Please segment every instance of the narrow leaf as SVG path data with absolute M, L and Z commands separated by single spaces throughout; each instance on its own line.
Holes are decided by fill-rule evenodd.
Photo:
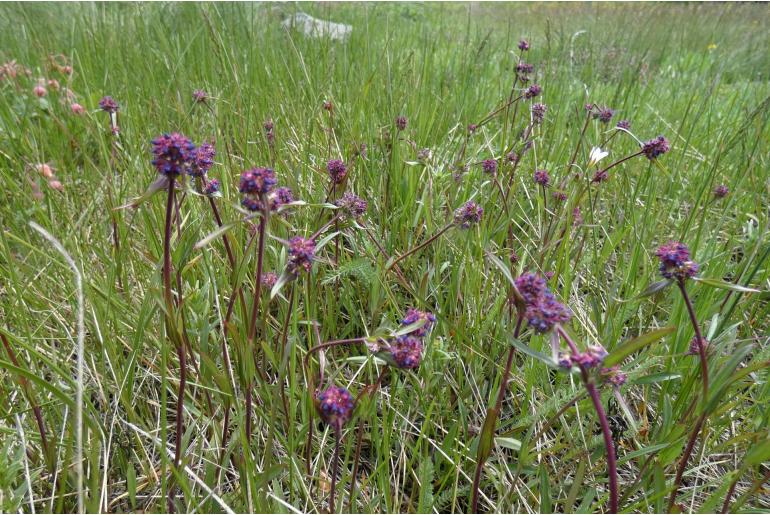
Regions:
M 604 360 L 604 367 L 610 367 L 619 363 L 628 356 L 644 347 L 656 342 L 674 331 L 677 328 L 673 326 L 668 326 L 663 328 L 654 330 L 627 341 L 612 351 Z
M 709 286 L 738 292 L 749 293 L 760 293 L 760 290 L 743 286 L 718 279 L 709 278 L 705 278 L 693 277 L 694 280 Z

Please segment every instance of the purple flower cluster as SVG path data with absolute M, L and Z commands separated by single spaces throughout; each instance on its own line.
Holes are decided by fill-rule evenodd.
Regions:
M 210 97 L 208 93 L 205 90 L 199 89 L 193 91 L 192 97 L 194 102 L 199 103 L 205 103 Z
M 268 143 L 272 147 L 274 143 L 275 138 L 274 133 L 274 124 L 272 119 L 268 119 L 264 122 L 263 126 Z
M 590 369 L 601 365 L 608 354 L 602 345 L 591 345 L 586 351 L 575 353 L 561 353 L 559 359 L 559 365 L 565 368 L 569 368 L 576 366 L 586 369 Z
M 288 204 L 294 201 L 293 193 L 291 189 L 286 187 L 280 187 L 272 191 L 268 196 L 268 205 L 271 211 L 274 212 L 284 205 Z
M 553 329 L 555 325 L 567 322 L 571 317 L 571 311 L 558 301 L 548 287 L 545 279 L 535 274 L 526 273 L 515 279 L 515 284 L 525 303 L 525 317 L 529 325 L 536 333 L 545 333 Z
M 691 339 L 688 350 L 685 355 L 693 355 L 697 356 L 700 355 L 700 351 L 701 347 L 708 351 L 709 341 L 704 338 L 699 341 L 696 335 Z
M 190 168 L 188 174 L 194 177 L 200 177 L 208 173 L 209 169 L 214 165 L 214 158 L 216 154 L 214 145 L 205 141 L 203 144 L 192 150 L 190 158 Z
M 264 195 L 272 191 L 277 181 L 273 170 L 269 168 L 262 168 L 258 167 L 244 171 L 240 177 L 239 191 L 244 194 L 249 195 Z
M 393 360 L 399 368 L 408 369 L 413 369 L 418 368 L 421 362 L 424 347 L 422 338 L 412 335 L 400 335 L 393 340 L 390 344 L 389 351 Z
M 404 131 L 406 129 L 408 122 L 407 118 L 404 116 L 398 116 L 395 121 L 397 129 L 400 131 Z
M 520 75 L 526 75 L 534 72 L 534 66 L 531 64 L 522 61 L 517 64 L 515 68 L 516 72 Z
M 680 242 L 672 241 L 657 248 L 656 254 L 660 261 L 660 272 L 662 276 L 668 279 L 676 279 L 682 281 L 692 277 L 697 273 L 699 268 L 698 264 L 690 259 L 690 250 L 686 245 Z
M 454 223 L 463 229 L 467 229 L 480 222 L 483 214 L 483 208 L 473 201 L 468 201 L 454 212 Z
M 335 201 L 335 205 L 342 209 L 346 217 L 347 216 L 356 219 L 361 217 L 367 211 L 368 204 L 365 200 L 358 196 L 348 192 L 346 192 L 343 196 Z
M 207 196 L 211 196 L 214 195 L 220 191 L 220 182 L 215 178 L 207 181 L 202 190 L 203 194 Z
M 261 279 L 261 284 L 266 288 L 270 289 L 277 283 L 278 277 L 275 272 L 268 272 L 262 274 Z
M 648 159 L 653 160 L 670 150 L 670 146 L 668 141 L 664 136 L 660 136 L 644 143 L 642 147 L 642 152 Z
M 119 110 L 119 106 L 117 102 L 110 96 L 104 96 L 99 102 L 99 108 L 106 112 L 111 114 L 115 113 Z
M 596 172 L 595 173 L 592 182 L 596 183 L 600 183 L 606 181 L 608 178 L 608 174 L 607 170 L 603 169 Z
M 510 151 L 506 156 L 506 160 L 509 164 L 513 165 L 517 163 L 519 160 L 519 156 L 516 152 Z
M 181 134 L 177 133 L 164 134 L 152 140 L 154 158 L 151 163 L 157 168 L 158 172 L 166 176 L 175 177 L 183 173 L 188 172 L 194 152 L 195 148 L 194 144 L 188 138 Z
M 593 114 L 594 119 L 598 119 L 601 122 L 606 124 L 610 122 L 614 115 L 614 110 L 610 108 L 605 106 L 606 107 L 597 107 L 597 110 Z
M 554 199 L 555 200 L 559 202 L 565 202 L 568 198 L 566 193 L 560 190 L 555 190 L 552 195 Z
M 617 122 L 616 127 L 619 129 L 630 130 L 631 125 L 630 121 L 626 120 L 621 120 Z
M 543 120 L 547 111 L 547 105 L 540 103 L 536 103 L 531 106 L 531 111 L 533 123 L 538 124 L 542 123 Z
M 729 193 L 729 189 L 726 185 L 722 184 L 717 186 L 716 186 L 713 193 L 716 198 L 721 198 L 719 199 L 726 197 Z
M 482 169 L 484 173 L 492 175 L 496 174 L 497 168 L 497 161 L 491 158 L 483 160 L 482 165 Z
M 429 312 L 424 312 L 413 308 L 409 308 L 401 323 L 402 326 L 408 326 L 416 323 L 424 319 L 425 323 L 421 327 L 408 334 L 419 337 L 425 337 L 432 329 L 436 321 L 436 316 Z
M 342 160 L 337 159 L 333 159 L 327 162 L 327 171 L 331 179 L 334 184 L 340 184 L 344 179 L 346 175 L 347 171 L 346 166 Z
M 521 39 L 518 44 L 518 48 L 522 51 L 527 51 L 530 49 L 530 45 L 528 41 L 524 39 Z
M 319 413 L 325 423 L 339 429 L 351 419 L 355 404 L 355 400 L 347 389 L 335 386 L 331 386 L 319 393 L 317 397 Z
M 534 182 L 546 188 L 550 183 L 550 177 L 547 170 L 536 170 L 534 174 Z
M 624 372 L 623 373 L 618 365 L 613 366 L 608 368 L 601 368 L 600 373 L 601 377 L 607 382 L 611 384 L 616 388 L 622 386 L 627 382 L 627 376 Z
M 524 97 L 527 99 L 531 99 L 536 97 L 540 95 L 542 91 L 542 87 L 537 84 L 533 84 L 527 88 L 524 93 Z
M 308 273 L 312 269 L 313 262 L 316 258 L 315 253 L 315 243 L 313 240 L 304 238 L 300 236 L 295 236 L 289 240 L 288 245 L 289 260 L 288 267 L 288 272 L 293 275 L 297 275 L 303 270 Z

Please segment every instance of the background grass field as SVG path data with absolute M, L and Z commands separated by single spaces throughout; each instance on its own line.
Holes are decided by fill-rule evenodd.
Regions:
M 646 299 L 635 297 L 658 276 L 655 246 L 674 238 L 689 244 L 705 276 L 769 290 L 770 10 L 763 4 L 58 4 L 0 4 L 0 62 L 14 60 L 33 71 L 22 83 L 0 82 L 0 221 L 0 327 L 18 356 L 18 367 L 0 351 L 0 511 L 73 511 L 77 509 L 76 367 L 77 299 L 72 272 L 57 251 L 27 224 L 33 220 L 58 238 L 82 271 L 85 297 L 84 492 L 88 511 L 164 511 L 169 485 L 172 437 L 179 364 L 165 333 L 161 308 L 163 194 L 134 209 L 113 210 L 138 195 L 154 180 L 149 141 L 163 131 L 179 130 L 196 141 L 215 140 L 219 154 L 211 174 L 223 183 L 219 207 L 226 221 L 238 219 L 238 174 L 247 167 L 267 166 L 272 159 L 262 126 L 269 117 L 275 121 L 276 174 L 300 199 L 320 205 L 328 193 L 325 160 L 336 156 L 355 163 L 348 188 L 370 201 L 364 223 L 390 256 L 402 253 L 446 225 L 454 209 L 472 197 L 486 210 L 479 228 L 454 231 L 400 264 L 411 288 L 401 286 L 364 230 L 349 225 L 342 231 L 340 262 L 332 266 L 333 244 L 326 246 L 312 273 L 296 282 L 293 307 L 287 301 L 289 285 L 268 306 L 257 359 L 269 370 L 280 369 L 274 350 L 286 320 L 288 353 L 281 378 L 255 383 L 255 436 L 247 453 L 241 388 L 233 390 L 221 358 L 222 320 L 234 277 L 219 239 L 202 251 L 192 246 L 216 228 L 205 200 L 189 195 L 182 206 L 182 230 L 174 239 L 174 268 L 181 271 L 186 326 L 200 371 L 191 369 L 184 409 L 188 473 L 176 475 L 178 511 L 324 511 L 334 437 L 315 417 L 311 449 L 304 448 L 312 411 L 301 359 L 316 341 L 310 322 L 318 322 L 322 340 L 363 336 L 398 324 L 408 306 L 428 309 L 439 317 L 419 370 L 387 374 L 382 388 L 344 430 L 338 509 L 366 512 L 465 511 L 468 507 L 479 429 L 499 380 L 510 333 L 504 276 L 483 255 L 518 253 L 518 270 L 554 271 L 551 285 L 575 313 L 570 328 L 582 342 L 603 344 L 610 351 L 628 338 L 670 325 L 677 330 L 625 360 L 629 383 L 621 389 L 635 417 L 635 429 L 607 389 L 602 397 L 622 430 L 616 432 L 624 512 L 663 512 L 699 390 L 698 358 L 684 355 L 693 335 L 684 304 L 674 289 Z M 607 502 L 605 463 L 599 430 L 587 399 L 559 413 L 582 389 L 580 381 L 520 352 L 500 420 L 494 452 L 484 469 L 482 510 L 505 512 L 602 512 Z M 699 283 L 688 285 L 699 318 L 715 349 L 711 362 L 719 404 L 689 464 L 678 500 L 687 511 L 720 509 L 730 482 L 737 479 L 736 510 L 770 510 L 769 486 L 755 485 L 769 471 L 768 293 L 742 294 Z M 546 204 L 531 179 L 535 168 L 544 168 L 573 195 L 582 183 L 566 169 L 583 124 L 584 103 L 612 106 L 642 141 L 664 133 L 673 147 L 655 166 L 640 158 L 615 168 L 590 204 L 580 205 L 585 223 L 570 230 L 569 209 Z M 458 180 L 451 166 L 460 154 L 468 124 L 477 123 L 509 97 L 517 40 L 528 37 L 547 115 L 513 180 L 509 218 L 478 162 L 502 154 L 517 133 L 505 135 L 497 119 L 470 136 L 464 161 L 471 169 Z M 375 379 L 382 366 L 360 346 L 327 352 L 327 374 L 356 394 Z M 45 65 L 52 54 L 65 54 L 74 70 L 68 84 L 88 113 L 77 117 L 53 90 L 42 100 L 31 94 L 35 78 L 52 76 Z M 354 26 L 348 41 L 311 38 L 281 28 L 282 19 L 298 10 Z M 329 215 L 320 207 L 304 206 L 269 227 L 275 238 L 312 234 Z M 247 295 L 253 284 L 253 252 L 243 253 L 250 230 L 242 223 L 231 232 Z M 54 449 L 53 468 L 46 467 L 31 406 L 39 403 Z M 120 102 L 118 147 L 97 104 L 106 94 Z M 591 122 L 576 163 L 585 167 L 589 148 L 607 139 L 606 126 Z M 357 486 L 348 499 L 356 430 L 362 420 L 364 432 Z M 283 244 L 268 240 L 266 270 L 280 271 L 286 260 Z M 639 148 L 630 137 L 618 135 L 608 144 L 612 161 Z M 57 192 L 36 172 L 36 163 L 49 163 L 64 187 Z M 551 223 L 570 231 L 558 245 L 543 245 L 543 233 Z M 224 409 L 231 408 L 229 445 L 221 449 Z M 210 110 L 190 98 L 198 87 L 211 93 Z M 434 156 L 427 167 L 416 163 L 416 149 L 430 148 Z M 549 353 L 546 337 L 527 337 L 529 348 Z M 732 194 L 717 201 L 711 192 L 717 184 L 728 184 Z M 247 314 L 236 307 L 234 325 L 244 334 Z M 334 132 L 322 104 L 325 99 L 334 103 Z M 397 135 L 393 121 L 407 115 L 408 129 Z M 516 248 L 506 248 L 507 225 L 514 227 Z M 352 149 L 365 142 L 367 159 L 355 159 Z M 120 236 L 120 249 L 113 249 L 113 224 Z

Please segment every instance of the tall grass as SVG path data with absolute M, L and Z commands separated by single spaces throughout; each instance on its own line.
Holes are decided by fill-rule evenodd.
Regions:
M 568 330 L 580 345 L 602 344 L 613 355 L 631 349 L 619 363 L 629 376 L 620 401 L 611 388 L 600 389 L 617 450 L 621 511 L 641 512 L 673 510 L 768 510 L 768 330 L 770 319 L 768 118 L 770 111 L 768 10 L 765 5 L 645 4 L 59 4 L 0 5 L 0 60 L 31 68 L 32 77 L 0 83 L 1 274 L 0 435 L 0 508 L 5 511 L 77 511 L 81 466 L 85 511 L 165 511 L 172 495 L 176 511 L 324 511 L 334 480 L 339 511 L 468 511 L 484 415 L 497 401 L 515 322 L 509 282 L 495 262 L 518 256 L 508 273 L 554 272 L 548 284 L 574 314 Z M 488 459 L 480 476 L 479 510 L 509 512 L 606 511 L 609 499 L 604 439 L 579 375 L 551 370 L 549 337 L 529 334 L 517 346 Z M 250 331 L 257 254 L 254 223 L 240 223 L 208 245 L 194 246 L 218 227 L 209 200 L 187 193 L 171 235 L 170 259 L 179 296 L 178 316 L 190 345 L 187 387 L 180 390 L 180 363 L 164 322 L 163 249 L 166 196 L 158 193 L 135 208 L 116 209 L 140 195 L 154 179 L 149 140 L 165 131 L 181 131 L 195 141 L 214 140 L 219 154 L 210 174 L 223 184 L 216 206 L 224 224 L 241 219 L 237 177 L 246 168 L 268 165 L 305 205 L 268 220 L 263 269 L 280 275 L 288 260 L 284 239 L 311 235 L 332 219 L 326 162 L 338 157 L 351 167 L 346 188 L 369 201 L 368 213 L 356 223 L 332 224 L 318 240 L 335 233 L 310 273 L 261 298 L 256 337 Z M 530 105 L 522 103 L 513 126 L 509 110 L 468 134 L 468 130 L 509 100 L 517 41 L 524 36 L 548 112 L 514 173 L 501 165 L 499 186 L 480 169 L 482 159 L 503 159 L 526 125 Z M 388 335 L 411 305 L 438 317 L 416 371 L 389 370 L 362 345 L 336 346 L 302 364 L 308 350 L 324 342 Z M 665 134 L 673 148 L 656 163 L 637 157 L 609 170 L 609 180 L 596 187 L 584 170 L 591 147 L 604 143 L 618 119 L 628 119 L 639 139 Z M 705 279 L 686 286 L 693 312 L 675 288 L 641 297 L 658 273 L 654 249 L 672 238 L 688 243 Z M 359 397 L 354 419 L 342 428 L 337 450 L 335 430 L 313 414 L 318 373 Z M 281 19 L 297 10 L 354 26 L 348 41 L 311 38 L 281 28 Z M 28 225 L 32 220 L 58 240 L 82 273 L 85 302 L 84 375 L 77 368 L 77 295 L 67 263 Z M 452 211 L 470 199 L 484 208 L 482 222 L 468 230 L 452 230 L 407 256 L 452 221 Z M 72 89 L 88 112 L 78 117 L 53 89 L 41 100 L 31 92 L 37 77 L 53 77 Z M 708 398 L 703 398 L 700 357 L 686 355 L 694 332 L 691 319 L 697 320 L 710 348 Z M 561 206 L 531 180 L 535 169 L 545 169 L 569 197 Z M 120 135 L 114 138 L 97 101 L 106 94 L 120 102 Z M 576 153 L 588 102 L 616 109 L 611 126 L 590 120 Z M 639 150 L 633 138 L 620 133 L 605 144 L 611 162 Z M 48 56 L 64 54 L 74 70 L 70 78 L 50 69 Z M 688 461 L 680 458 L 699 417 L 705 418 Z M 47 162 L 63 186 L 59 192 L 38 171 Z M 182 428 L 182 466 L 174 466 L 176 427 Z M 192 102 L 192 91 L 204 88 L 212 97 L 205 105 Z M 582 190 L 581 223 L 573 225 L 572 209 Z M 719 184 L 730 186 L 730 195 L 717 200 L 711 192 Z M 719 279 L 762 291 L 725 290 Z M 248 382 L 253 380 L 251 415 L 243 403 Z M 395 127 L 399 114 L 409 118 L 404 132 Z M 272 145 L 262 125 L 274 120 Z M 355 157 L 363 142 L 367 158 Z

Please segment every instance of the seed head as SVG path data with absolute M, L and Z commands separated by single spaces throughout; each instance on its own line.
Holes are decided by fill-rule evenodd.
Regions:
M 253 168 L 243 172 L 240 177 L 239 191 L 244 194 L 251 195 L 263 195 L 272 191 L 277 181 L 273 170 L 268 168 Z
M 690 259 L 690 250 L 686 245 L 680 242 L 672 241 L 658 248 L 656 254 L 660 261 L 660 272 L 662 276 L 668 279 L 673 279 L 684 280 L 693 277 L 698 271 L 699 265 Z
M 479 223 L 483 214 L 483 208 L 474 202 L 473 201 L 469 201 L 455 211 L 454 216 L 454 221 L 460 228 L 467 229 L 473 225 Z
M 330 177 L 334 184 L 338 184 L 342 182 L 346 175 L 347 171 L 346 166 L 342 160 L 337 159 L 333 159 L 327 162 L 327 171 Z
M 436 316 L 429 312 L 424 312 L 413 308 L 409 308 L 401 323 L 402 326 L 408 326 L 422 320 L 425 320 L 425 324 L 408 334 L 421 338 L 427 336 L 432 329 L 436 321 Z
M 117 102 L 113 98 L 109 96 L 104 96 L 99 102 L 99 108 L 108 113 L 115 113 L 119 110 L 119 106 Z
M 308 273 L 311 269 L 316 256 L 315 255 L 315 244 L 313 240 L 304 238 L 300 236 L 295 236 L 289 240 L 288 250 L 289 256 L 288 271 L 293 275 L 297 275 L 303 270 Z
M 540 103 L 536 103 L 532 105 L 531 110 L 532 115 L 533 123 L 538 124 L 542 123 L 543 120 L 547 111 L 547 105 Z
M 331 101 L 327 100 L 323 102 L 323 109 L 329 112 L 333 111 L 333 104 Z
M 190 139 L 179 133 L 174 132 L 170 134 L 164 134 L 152 140 L 153 147 L 152 152 L 154 156 L 152 163 L 161 174 L 171 177 L 175 177 L 189 171 L 195 148 Z
M 550 184 L 550 177 L 547 171 L 543 169 L 541 170 L 536 170 L 534 174 L 534 181 L 541 186 L 546 187 Z
M 511 150 L 506 156 L 506 160 L 510 165 L 516 164 L 519 160 L 519 155 Z
M 721 184 L 716 187 L 713 192 L 715 197 L 720 199 L 726 197 L 729 193 L 729 188 L 725 185 Z
M 489 158 L 491 159 L 485 159 L 482 163 L 482 168 L 483 172 L 492 175 L 496 174 L 497 168 L 497 160 Z
M 642 147 L 642 152 L 648 159 L 653 160 L 670 150 L 670 146 L 668 141 L 664 136 L 660 136 L 644 143 Z
M 408 122 L 407 118 L 404 116 L 398 116 L 395 121 L 397 129 L 400 131 L 402 131 L 406 129 Z
M 354 399 L 348 390 L 344 388 L 335 386 L 331 386 L 317 395 L 318 404 L 318 409 L 323 421 L 339 430 L 352 416 L 355 405 Z

